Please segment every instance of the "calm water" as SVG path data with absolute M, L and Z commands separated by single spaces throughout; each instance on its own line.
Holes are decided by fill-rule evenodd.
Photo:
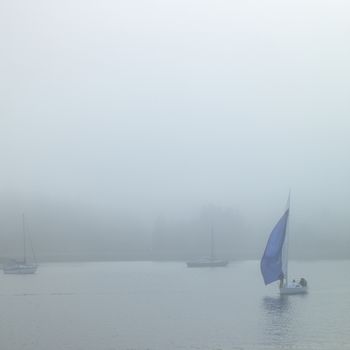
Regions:
M 279 297 L 276 286 L 265 287 L 262 282 L 257 261 L 231 263 L 228 268 L 208 269 L 187 269 L 183 263 L 110 263 L 54 264 L 41 265 L 36 275 L 30 276 L 0 275 L 0 348 L 6 350 L 114 350 L 147 350 L 200 349 L 220 350 L 249 349 L 350 349 L 350 261 L 330 262 L 329 261 L 290 263 L 290 274 L 296 277 L 306 276 L 310 285 L 309 295 Z

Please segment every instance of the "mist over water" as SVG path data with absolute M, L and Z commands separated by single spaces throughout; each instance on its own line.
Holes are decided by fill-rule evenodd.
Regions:
M 15 254 L 16 248 L 11 246 L 18 229 L 18 216 L 25 212 L 41 259 L 65 259 L 63 255 L 118 259 L 118 251 L 102 253 L 109 247 L 120 247 L 131 258 L 142 258 L 147 255 L 160 217 L 167 221 L 168 231 L 189 231 L 207 205 L 233 211 L 237 218 L 223 229 L 257 244 L 252 248 L 239 243 L 233 255 L 256 258 L 270 229 L 283 208 L 289 189 L 292 189 L 292 226 L 298 237 L 298 257 L 307 258 L 310 254 L 303 249 L 317 236 L 318 242 L 312 255 L 316 258 L 349 257 L 349 164 L 347 160 L 349 145 L 349 58 L 347 4 L 342 1 L 320 3 L 312 0 L 282 3 L 275 1 L 221 2 L 216 4 L 209 1 L 143 2 L 138 0 L 113 2 L 104 0 L 97 5 L 93 1 L 27 2 L 17 0 L 1 4 L 0 19 L 1 59 L 0 151 L 1 161 L 0 186 L 1 254 Z
M 350 86 L 349 5 L 346 1 L 208 0 L 100 0 L 23 1 L 1 1 L 0 7 L 0 265 L 11 259 L 24 260 L 24 246 L 29 252 L 26 263 L 39 262 L 36 275 L 0 275 L 0 349 L 13 350 L 158 350 L 199 349 L 204 350 L 279 349 L 308 350 L 349 349 L 350 307 L 349 263 L 350 253 L 350 164 L 348 155 L 350 147 Z M 289 191 L 292 195 L 288 225 L 290 278 L 305 277 L 309 283 L 309 295 L 281 298 L 276 285 L 264 286 L 258 265 L 272 228 L 284 212 Z M 187 269 L 184 262 L 210 256 L 231 261 L 226 269 Z M 24 231 L 21 216 L 25 217 Z

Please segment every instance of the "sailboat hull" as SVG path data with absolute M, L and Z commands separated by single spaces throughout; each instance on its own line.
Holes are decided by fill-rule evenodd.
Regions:
M 308 288 L 306 287 L 304 287 L 298 284 L 299 285 L 291 286 L 285 286 L 280 288 L 280 294 L 283 295 L 288 295 L 301 294 L 305 294 L 308 292 Z
M 224 267 L 228 265 L 228 261 L 224 260 L 200 260 L 196 261 L 193 261 L 187 262 L 187 267 L 192 268 L 212 267 Z
M 21 275 L 28 274 L 33 274 L 35 273 L 37 269 L 37 265 L 14 265 L 10 266 L 4 266 L 3 268 L 3 272 L 6 274 L 17 274 Z

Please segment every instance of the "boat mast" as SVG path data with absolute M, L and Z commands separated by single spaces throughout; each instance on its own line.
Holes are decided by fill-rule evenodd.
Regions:
M 285 244 L 283 253 L 284 257 L 283 258 L 284 262 L 285 276 L 286 285 L 288 285 L 288 259 L 289 233 L 289 223 L 290 209 L 290 205 L 291 191 L 289 191 L 289 192 L 286 209 L 287 210 L 289 211 L 286 224 L 286 229 Z
M 210 253 L 211 260 L 214 260 L 214 242 L 213 229 L 213 225 L 211 228 L 211 255 Z
M 25 265 L 26 263 L 26 242 L 25 225 L 25 221 L 24 212 L 22 215 L 22 224 L 23 240 L 23 261 Z

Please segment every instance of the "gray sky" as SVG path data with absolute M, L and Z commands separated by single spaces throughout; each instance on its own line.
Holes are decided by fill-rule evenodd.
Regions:
M 350 225 L 348 221 L 350 187 L 349 140 L 350 44 L 349 5 L 347 1 L 227 1 L 180 0 L 172 1 L 90 1 L 23 1 L 13 0 L 0 3 L 0 154 L 1 160 L 0 189 L 4 199 L 13 196 L 18 199 L 13 211 L 27 210 L 32 198 L 44 197 L 50 200 L 103 213 L 127 213 L 148 222 L 150 227 L 159 214 L 191 215 L 202 206 L 211 203 L 235 208 L 246 218 L 251 218 L 255 233 L 266 232 L 281 212 L 290 187 L 293 195 L 293 218 L 295 225 L 315 226 L 323 235 L 348 234 Z

